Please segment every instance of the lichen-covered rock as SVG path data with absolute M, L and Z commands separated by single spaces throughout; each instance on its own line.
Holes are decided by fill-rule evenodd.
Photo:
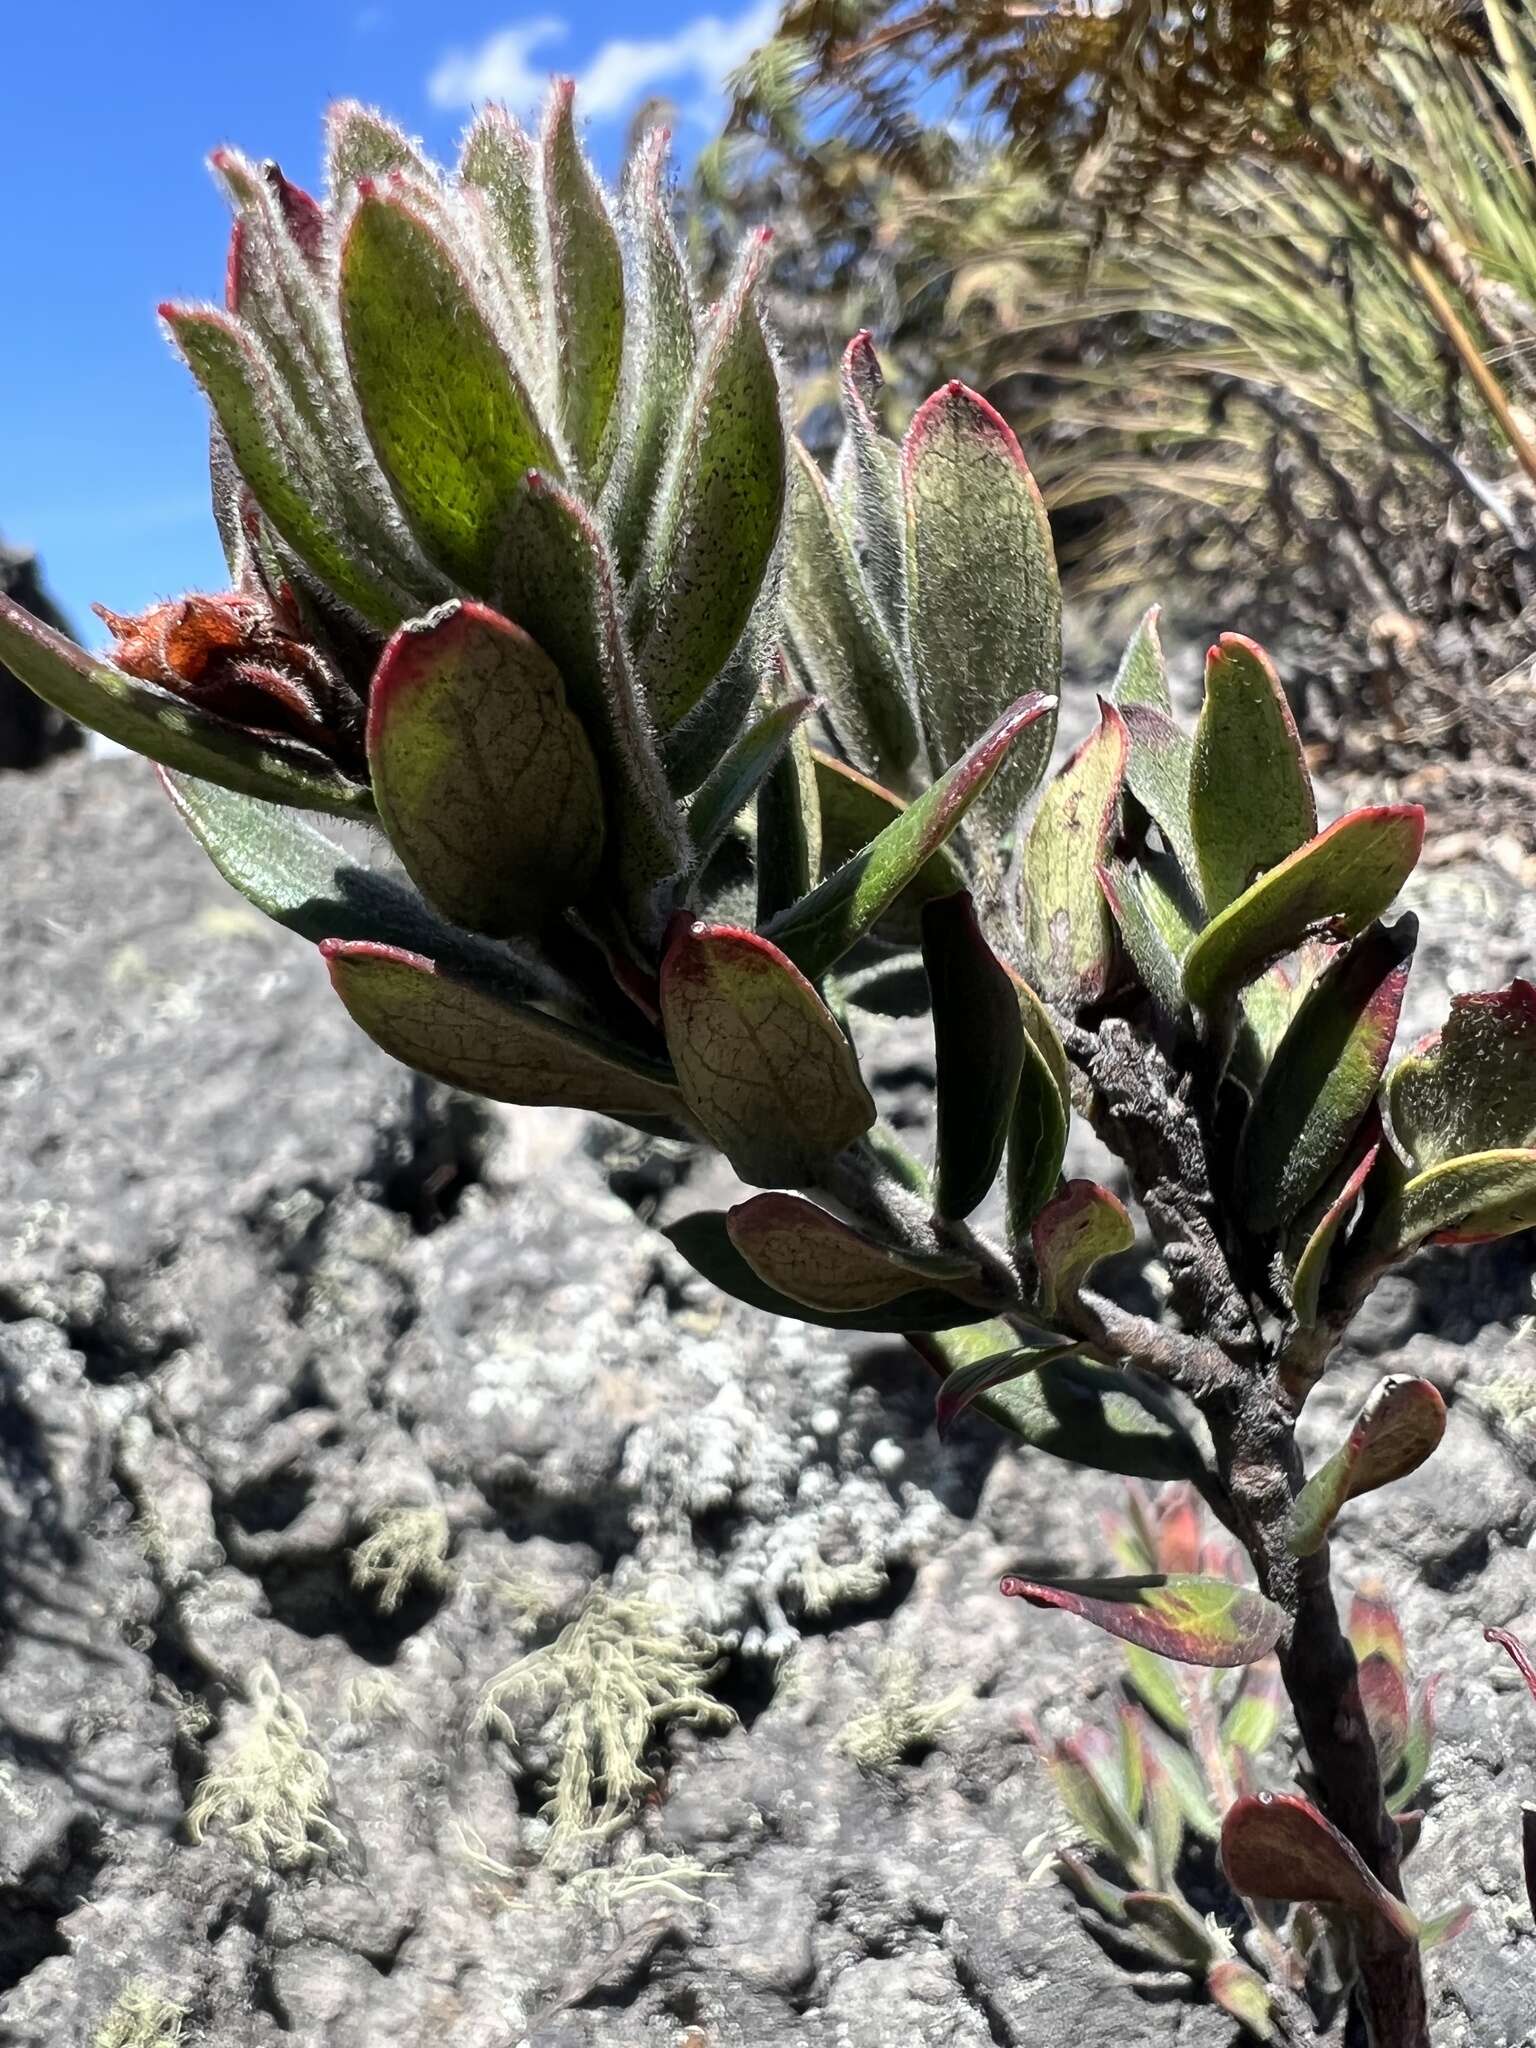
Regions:
M 455 1109 L 357 1039 L 309 953 L 244 907 L 199 861 L 138 764 L 78 760 L 25 783 L 0 819 L 9 997 L 0 1025 L 5 1140 L 0 1185 L 0 2037 L 23 2048 L 91 2043 L 133 1983 L 177 2009 L 198 2048 L 453 2043 L 455 2048 L 942 2048 L 1069 2041 L 1120 2048 L 1230 2040 L 1215 2012 L 1144 1999 L 1089 1940 L 1042 1864 L 1065 1827 L 1021 1720 L 1068 1728 L 1114 1679 L 1114 1649 L 995 1593 L 1002 1571 L 1102 1566 L 1097 1517 L 1119 1485 L 1019 1451 L 971 1418 L 938 1443 L 924 1370 L 897 1343 L 782 1324 L 712 1293 L 647 1225 L 700 1200 L 690 1158 L 559 1112 Z M 1528 2024 L 1536 1943 L 1519 1902 L 1518 1799 L 1536 1789 L 1536 1725 L 1480 1631 L 1485 1620 L 1533 1629 L 1536 1405 L 1526 1394 L 1528 1269 L 1516 1244 L 1415 1265 L 1389 1327 L 1316 1398 L 1321 1442 L 1406 1344 L 1452 1405 L 1447 1445 L 1423 1479 L 1347 1515 L 1339 1536 L 1345 1584 L 1374 1569 L 1398 1588 L 1417 1668 L 1446 1670 L 1424 1848 L 1412 1872 L 1427 1909 L 1475 1901 L 1435 2036 L 1455 2048 L 1515 2048 Z M 581 1869 L 549 1865 L 542 1805 L 562 1754 L 551 1702 L 506 1740 L 478 1720 L 489 1681 L 570 1626 L 600 1581 L 716 1641 L 729 1729 L 661 1723 L 646 1748 L 656 1787 Z M 263 1868 L 217 1811 L 194 1841 L 185 1815 L 273 1707 L 316 1758 L 305 1856 Z M 444 1518 L 392 1603 L 357 1554 L 393 1515 Z M 873 1761 L 868 1722 L 913 1701 L 947 1709 L 892 1761 Z M 873 1059 L 910 1072 L 916 1110 L 927 1051 L 895 1025 Z

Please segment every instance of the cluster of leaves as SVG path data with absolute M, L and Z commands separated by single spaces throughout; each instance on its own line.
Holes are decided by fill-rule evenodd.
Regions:
M 1396 1925 L 1404 1910 L 1361 1883 L 1355 1862 L 1340 1855 L 1338 1838 L 1309 1799 L 1273 1792 L 1283 1701 L 1279 1670 L 1271 1654 L 1231 1674 L 1173 1663 L 1141 1642 L 1129 1640 L 1115 1732 L 1093 1725 L 1058 1741 L 1030 1731 L 1082 1846 L 1058 1853 L 1056 1867 L 1100 1944 L 1132 1971 L 1182 1974 L 1260 2040 L 1289 2040 L 1328 2023 L 1349 1977 L 1350 1916 L 1387 1914 Z M 1401 1630 L 1380 1588 L 1355 1595 L 1348 1620 L 1362 1697 L 1388 1797 L 1407 1855 L 1417 1843 L 1424 1816 L 1412 1804 L 1431 1762 L 1437 1677 L 1412 1693 Z M 1202 1573 L 1240 1586 L 1245 1573 L 1237 1547 L 1207 1534 L 1198 1498 L 1190 1488 L 1168 1487 L 1156 1502 L 1133 1486 L 1125 1515 L 1110 1518 L 1106 1536 L 1116 1561 L 1136 1576 Z M 1459 1909 L 1414 1925 L 1420 1947 L 1435 1948 L 1461 1931 L 1469 1914 Z M 1327 1873 L 1348 1866 L 1347 1898 Z

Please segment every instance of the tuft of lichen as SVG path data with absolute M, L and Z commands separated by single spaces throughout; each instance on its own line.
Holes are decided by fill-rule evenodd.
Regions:
M 618 1597 L 595 1590 L 576 1617 L 552 1643 L 523 1657 L 492 1680 L 480 1703 L 476 1723 L 522 1750 L 536 1733 L 550 1760 L 539 1771 L 546 1788 L 545 1813 L 550 1823 L 548 1856 L 592 1845 L 627 1822 L 653 1780 L 642 1759 L 657 1730 L 670 1723 L 722 1728 L 735 1724 L 734 1713 L 704 1689 L 721 1668 L 720 1644 L 700 1630 L 674 1630 L 665 1610 L 643 1596 Z
M 211 1828 L 218 1828 L 263 1867 L 286 1871 L 304 1867 L 343 1839 L 327 1816 L 331 1776 L 325 1757 L 311 1744 L 306 1719 L 296 1702 L 283 1692 L 272 1668 L 264 1663 L 256 1665 L 248 1682 L 250 1713 L 247 1727 L 237 1743 L 202 1778 L 186 1818 L 192 1840 L 200 1841 Z
M 437 1590 L 447 1586 L 452 1576 L 447 1561 L 451 1533 L 445 1513 L 437 1506 L 392 1509 L 378 1518 L 371 1534 L 353 1550 L 350 1568 L 351 1583 L 356 1590 L 371 1592 L 381 1613 L 394 1614 L 413 1584 Z
M 155 1987 L 143 1980 L 130 1980 L 91 2037 L 90 2048 L 182 2048 L 187 2008 L 163 1996 Z
M 848 1721 L 835 1739 L 834 1747 L 865 1771 L 887 1770 L 931 1744 L 938 1732 L 973 1696 L 963 1685 L 942 1696 L 925 1699 L 920 1694 L 920 1671 L 915 1657 L 894 1652 L 881 1662 L 877 1696 L 872 1708 Z

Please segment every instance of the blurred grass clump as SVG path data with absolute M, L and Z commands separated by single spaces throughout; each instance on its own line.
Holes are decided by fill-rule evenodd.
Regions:
M 1079 599 L 1116 609 L 1176 590 L 1190 627 L 1207 607 L 1283 643 L 1308 735 L 1335 773 L 1357 772 L 1517 838 L 1528 860 L 1536 840 L 1536 606 L 1536 0 L 1253 0 L 1242 6 L 1191 10 L 1160 0 L 1018 9 L 995 0 L 790 0 L 776 37 L 738 76 L 731 126 L 700 166 L 697 237 L 725 242 L 746 215 L 778 221 L 777 311 L 798 363 L 809 439 L 836 371 L 832 337 L 863 322 L 880 334 L 899 412 L 942 366 L 978 383 L 1026 436 Z

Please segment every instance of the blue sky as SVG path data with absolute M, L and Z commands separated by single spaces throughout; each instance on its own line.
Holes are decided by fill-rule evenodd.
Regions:
M 218 587 L 225 579 L 206 498 L 206 412 L 189 376 L 162 341 L 153 310 L 161 299 L 220 297 L 229 219 L 203 161 L 221 141 L 279 161 L 299 183 L 317 183 L 321 114 L 328 99 L 350 95 L 381 105 L 441 155 L 451 152 L 470 103 L 496 96 L 521 111 L 555 69 L 578 77 L 592 148 L 611 174 L 634 106 L 659 92 L 680 108 L 679 147 L 705 140 L 720 109 L 719 80 L 759 39 L 775 15 L 769 0 L 555 0 L 521 10 L 485 0 L 222 0 L 22 0 L 0 1 L 5 18 L 0 76 L 0 536 L 38 548 L 51 584 L 87 638 L 104 638 L 85 608 L 93 597 L 125 611 L 191 587 Z

